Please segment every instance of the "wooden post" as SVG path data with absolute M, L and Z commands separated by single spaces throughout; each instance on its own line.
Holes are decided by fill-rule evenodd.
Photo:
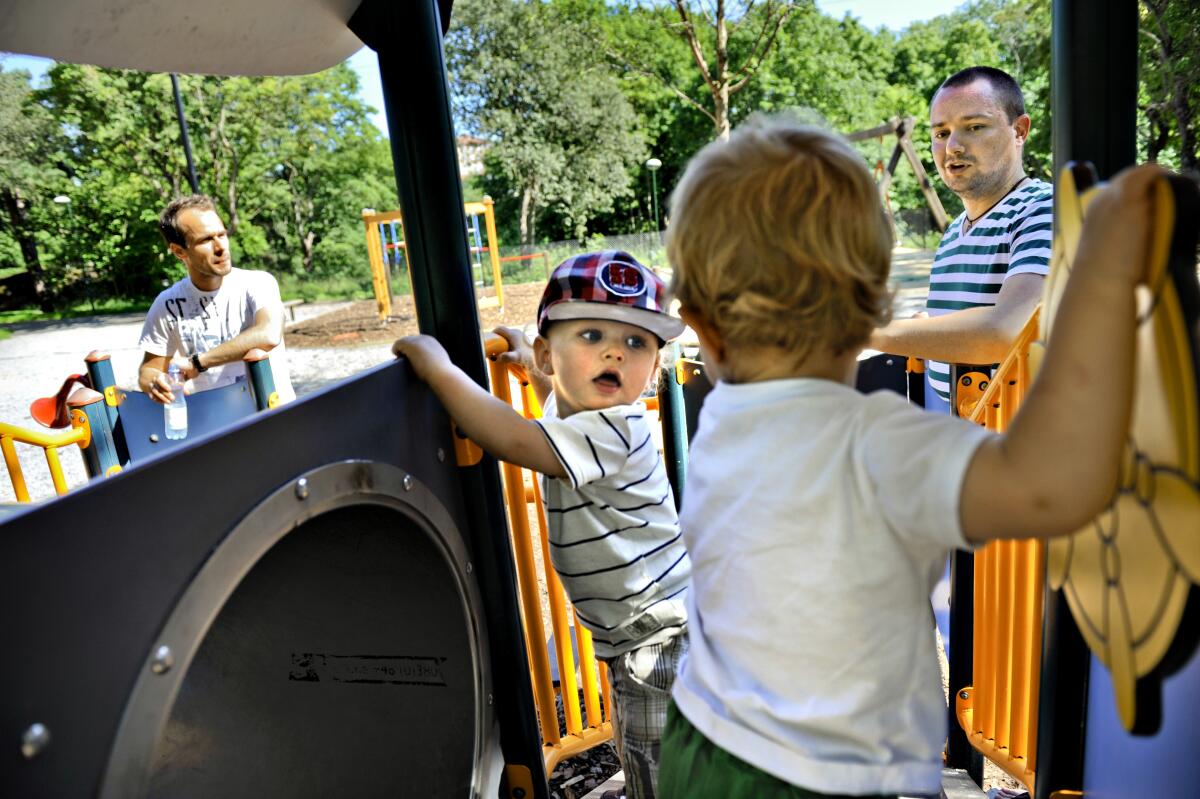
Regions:
M 932 186 L 909 137 L 916 120 L 910 117 L 905 119 L 902 125 L 897 131 L 899 138 L 899 145 L 903 150 L 918 180 L 922 192 L 925 197 L 940 232 L 944 232 L 948 225 L 948 219 L 945 211 L 936 192 Z

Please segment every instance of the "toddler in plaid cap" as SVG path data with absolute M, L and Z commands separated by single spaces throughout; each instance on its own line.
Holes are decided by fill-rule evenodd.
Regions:
M 553 271 L 538 308 L 538 335 L 531 352 L 518 330 L 497 329 L 515 349 L 509 357 L 528 366 L 544 410 L 543 418 L 532 422 L 484 390 L 453 364 L 435 338 L 415 336 L 397 340 L 392 351 L 409 359 L 418 376 L 427 382 L 465 433 L 494 457 L 541 472 L 552 562 L 582 624 L 591 632 L 597 656 L 608 663 L 613 696 L 615 741 L 625 774 L 627 797 L 654 797 L 660 743 L 674 674 L 687 646 L 685 602 L 692 568 L 680 536 L 674 496 L 639 399 L 658 370 L 660 346 L 683 332 L 684 322 L 669 314 L 665 283 L 626 252 L 606 251 L 570 257 Z

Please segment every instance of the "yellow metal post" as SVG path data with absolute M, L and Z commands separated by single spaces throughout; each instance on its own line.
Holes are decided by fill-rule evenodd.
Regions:
M 559 578 L 552 568 L 545 516 L 542 508 L 540 487 L 535 477 L 526 489 L 523 469 L 505 463 L 502 468 L 513 540 L 523 619 L 535 698 L 538 703 L 546 771 L 551 771 L 559 761 L 613 738 L 611 722 L 602 716 L 601 692 L 605 711 L 610 709 L 609 684 L 603 663 L 596 660 L 591 635 L 580 623 L 567 601 Z M 499 336 L 489 334 L 485 339 L 485 352 L 488 356 L 493 395 L 512 405 L 510 378 L 515 377 L 520 385 L 521 401 L 520 410 L 527 419 L 539 418 L 541 410 L 524 369 L 497 361 L 496 356 L 507 350 L 507 342 Z M 553 696 L 542 616 L 542 600 L 547 603 L 556 641 L 554 656 L 558 664 L 566 730 L 561 730 L 554 713 Z M 532 547 L 528 503 L 534 503 L 543 562 L 543 572 L 537 572 Z M 579 702 L 575 671 L 576 661 L 571 652 L 569 620 L 573 616 L 583 694 L 583 709 Z M 546 591 L 544 599 L 538 590 L 538 574 L 545 578 Z M 582 713 L 586 708 L 586 725 Z
M 29 502 L 30 500 L 20 463 L 15 451 L 14 442 L 37 446 L 43 448 L 56 492 L 60 495 L 67 493 L 68 488 L 57 451 L 59 447 L 77 444 L 86 447 L 89 442 L 90 431 L 85 427 L 76 427 L 60 432 L 47 433 L 25 429 L 0 422 L 0 444 L 18 502 Z
M 9 473 L 17 501 L 23 503 L 30 503 L 30 498 L 13 442 L 13 436 L 4 432 L 0 437 L 0 444 Z
M 504 302 L 503 298 L 502 279 L 499 251 L 499 245 L 494 216 L 494 201 L 486 195 L 482 202 L 484 208 L 485 224 L 488 242 L 487 247 L 492 268 L 498 306 L 503 307 Z
M 400 213 L 396 211 L 377 213 L 370 209 L 364 209 L 363 216 L 374 293 L 377 304 L 377 311 L 381 321 L 386 321 L 392 312 L 390 286 L 379 225 L 395 221 L 402 223 Z

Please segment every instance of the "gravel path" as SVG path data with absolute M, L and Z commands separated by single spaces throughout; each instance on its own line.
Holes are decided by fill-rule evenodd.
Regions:
M 142 354 L 137 344 L 145 314 L 138 313 L 12 325 L 13 336 L 0 341 L 0 421 L 33 430 L 43 430 L 28 413 L 32 400 L 55 393 L 67 375 L 85 372 L 84 357 L 92 350 L 109 352 L 118 385 L 133 386 Z M 345 378 L 391 358 L 389 343 L 358 348 L 288 349 L 288 355 L 293 385 L 298 395 L 309 393 L 330 382 Z M 32 500 L 46 499 L 55 495 L 48 468 L 40 448 L 17 444 L 17 452 Z M 59 451 L 69 488 L 87 481 L 79 448 L 72 446 Z M 311 303 L 296 307 L 296 323 L 344 307 L 350 303 Z M 0 503 L 15 502 L 15 494 L 6 471 L 0 479 Z

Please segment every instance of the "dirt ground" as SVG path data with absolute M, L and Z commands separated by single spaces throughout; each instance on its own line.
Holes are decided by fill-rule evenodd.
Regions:
M 412 295 L 393 296 L 391 314 L 385 324 L 378 319 L 376 302 L 372 300 L 357 301 L 351 306 L 287 327 L 287 344 L 289 348 L 310 348 L 341 347 L 388 343 L 399 337 L 419 333 Z M 488 331 L 499 325 L 523 327 L 536 321 L 536 311 L 545 282 L 522 284 L 507 284 L 503 285 L 504 307 L 480 307 L 479 315 L 481 330 Z

